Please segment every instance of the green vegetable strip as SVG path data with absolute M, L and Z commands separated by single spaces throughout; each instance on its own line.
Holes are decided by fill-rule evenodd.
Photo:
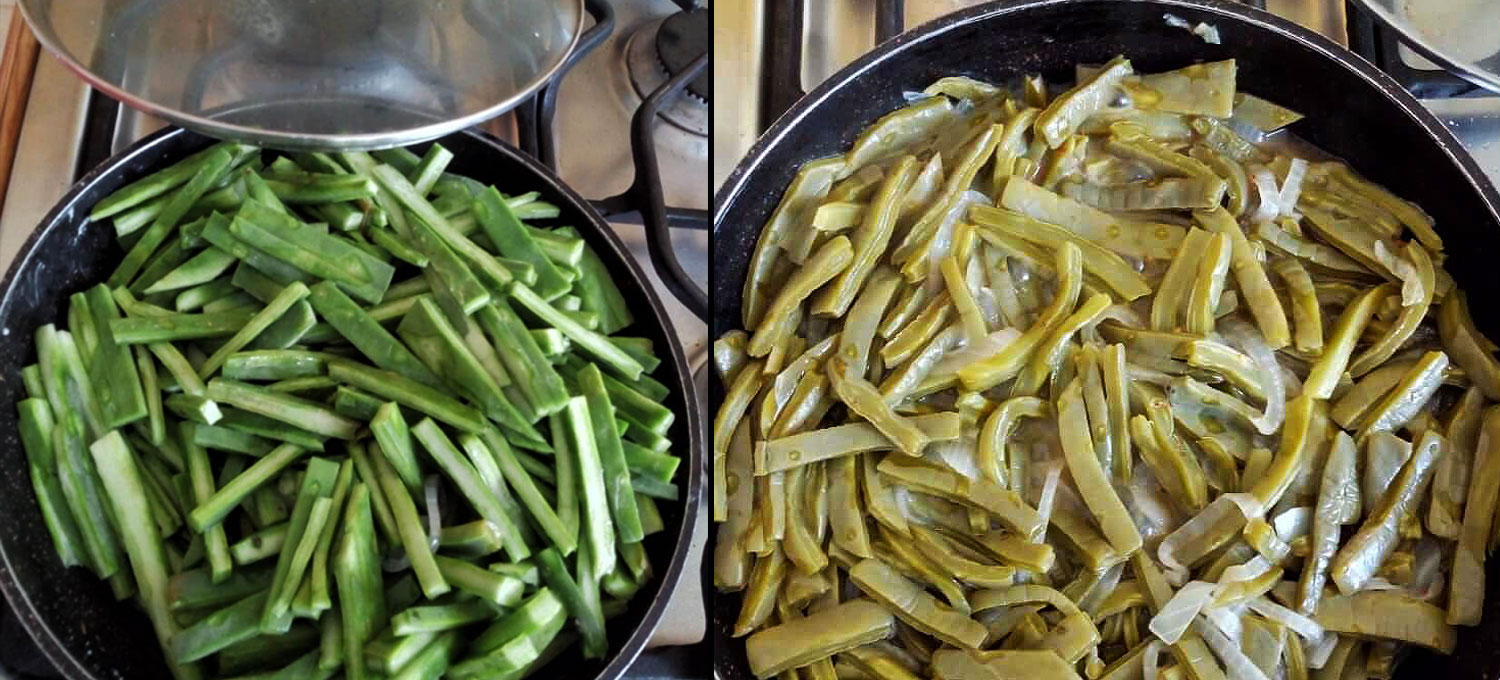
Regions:
M 436 557 L 437 564 L 444 577 L 457 588 L 464 592 L 501 607 L 511 607 L 520 602 L 524 584 L 518 579 L 488 570 L 465 561 L 440 555 Z
M 383 189 L 414 214 L 418 221 L 428 227 L 445 245 L 453 250 L 477 275 L 494 292 L 503 291 L 513 280 L 513 276 L 490 255 L 456 230 L 423 198 L 399 172 L 389 166 L 376 166 L 371 172 Z
M 321 611 L 331 608 L 333 604 L 330 594 L 328 581 L 329 569 L 329 558 L 334 538 L 338 528 L 340 513 L 344 509 L 353 481 L 354 465 L 352 460 L 346 458 L 340 465 L 331 500 L 330 515 L 320 533 L 309 569 L 307 580 L 303 582 L 298 594 L 298 601 L 306 600 L 314 608 Z
M 51 410 L 44 399 L 32 397 L 18 403 L 20 437 L 27 455 L 33 490 L 38 499 L 38 504 L 61 563 L 66 567 L 87 564 L 88 559 L 83 537 L 68 505 L 58 474 L 58 468 L 52 440 L 55 427 Z
M 641 526 L 640 512 L 636 505 L 634 491 L 630 484 L 629 471 L 621 439 L 616 429 L 613 417 L 614 407 L 608 387 L 609 381 L 596 366 L 590 364 L 578 372 L 578 381 L 586 401 L 601 465 L 603 487 L 606 493 L 614 526 L 621 542 L 632 543 L 640 541 L 644 536 Z
M 530 550 L 523 541 L 517 528 L 501 507 L 493 492 L 482 484 L 473 465 L 463 459 L 451 441 L 429 417 L 412 428 L 412 432 L 449 479 L 470 502 L 481 517 L 495 524 L 500 530 L 508 553 L 512 559 L 524 559 L 530 555 Z
M 108 288 L 101 284 L 92 287 L 84 293 L 97 335 L 97 346 L 93 354 L 90 375 L 94 388 L 94 397 L 103 418 L 102 425 L 107 428 L 116 428 L 148 416 L 148 407 L 137 365 L 133 359 L 129 348 L 118 344 L 110 325 L 120 315 Z
M 484 369 L 456 331 L 429 297 L 422 296 L 406 315 L 398 329 L 398 333 L 415 354 L 435 373 L 441 376 L 456 390 L 482 406 L 487 416 L 507 428 L 536 439 L 541 438 L 503 394 L 500 388 Z
M 227 579 L 220 583 L 213 582 L 210 572 L 205 568 L 198 568 L 174 574 L 168 584 L 169 607 L 174 611 L 201 609 L 231 604 L 252 594 L 265 591 L 269 586 L 273 572 L 270 568 L 259 566 L 234 571 Z
M 133 352 L 136 366 L 141 379 L 141 386 L 145 394 L 148 420 L 149 440 L 155 445 L 159 446 L 164 442 L 166 435 L 166 426 L 163 408 L 163 398 L 155 363 L 147 349 L 136 345 Z
M 337 355 L 300 349 L 263 349 L 235 352 L 225 358 L 221 375 L 226 378 L 245 381 L 260 380 L 283 380 L 318 376 L 328 373 L 328 362 L 341 360 Z
M 367 231 L 368 236 L 373 243 L 389 252 L 395 257 L 418 267 L 427 267 L 431 260 L 428 255 L 423 252 L 403 237 L 388 229 L 372 228 Z M 389 290 L 386 297 L 390 297 Z
M 428 386 L 437 387 L 443 382 L 389 332 L 334 285 L 326 282 L 312 286 L 309 301 L 322 319 L 328 323 L 377 366 Z
M 602 657 L 607 646 L 602 610 L 587 605 L 578 584 L 568 572 L 560 556 L 554 548 L 548 548 L 536 554 L 536 562 L 548 587 L 564 604 L 573 618 L 577 620 L 580 633 L 583 639 L 585 657 Z
M 633 420 L 641 423 L 657 434 L 664 435 L 668 432 L 675 418 L 671 410 L 657 402 L 638 392 L 632 387 L 609 375 L 601 375 L 602 383 L 606 389 L 613 405 Z
M 248 320 L 246 324 L 217 349 L 198 370 L 198 375 L 202 378 L 206 379 L 220 368 L 227 358 L 247 345 L 275 322 L 293 306 L 309 294 L 308 288 L 300 282 L 294 282 L 286 287 L 267 305 Z
M 420 632 L 439 632 L 465 626 L 474 623 L 493 619 L 500 610 L 484 600 L 470 600 L 448 604 L 411 607 L 392 617 L 391 621 L 392 629 L 398 637 Z
M 207 448 L 234 452 L 258 458 L 268 455 L 275 446 L 272 442 L 252 434 L 217 426 L 200 424 L 196 429 L 193 439 L 196 443 Z
M 93 460 L 87 452 L 81 422 L 72 411 L 60 412 L 51 436 L 54 457 L 57 461 L 59 479 L 64 499 L 71 514 L 77 522 L 83 539 L 82 544 L 93 571 L 102 579 L 109 578 L 119 572 L 124 559 L 114 523 L 109 514 L 109 501 Z
M 349 362 L 339 362 L 329 366 L 330 377 L 427 415 L 446 424 L 467 432 L 481 433 L 487 425 L 483 415 L 442 392 L 393 372 L 380 370 Z
M 384 402 L 362 391 L 343 386 L 338 386 L 335 391 L 334 402 L 334 410 L 340 414 L 352 419 L 369 421 L 375 418 L 379 408 Z
M 284 633 L 292 622 L 290 607 L 312 555 L 323 525 L 331 513 L 331 496 L 335 487 L 339 469 L 338 465 L 326 459 L 314 457 L 309 459 L 306 471 L 303 476 L 289 523 L 288 533 L 277 562 L 276 574 L 273 578 L 270 597 L 262 614 L 261 627 L 265 633 Z
M 446 168 L 453 158 L 453 153 L 435 142 L 428 150 L 416 167 L 411 169 L 407 173 L 415 191 L 420 195 L 424 196 L 431 192 Z
M 583 310 L 597 312 L 600 320 L 599 332 L 612 334 L 632 324 L 634 319 L 627 302 L 604 263 L 593 248 L 579 240 L 581 256 L 576 266 L 580 273 L 579 278 L 573 282 L 573 292 L 581 297 Z
M 339 596 L 346 675 L 352 680 L 369 676 L 364 660 L 365 647 L 387 616 L 386 602 L 371 512 L 370 488 L 361 481 L 351 487 L 348 503 L 343 512 L 343 531 L 334 553 L 332 566 Z
M 253 311 L 245 309 L 232 309 L 227 311 L 209 312 L 194 314 L 174 314 L 150 317 L 136 316 L 111 320 L 108 327 L 119 344 L 144 344 L 231 336 L 245 325 L 254 315 Z
M 1210 231 L 1227 235 L 1231 242 L 1231 267 L 1240 290 L 1268 346 L 1272 349 L 1278 349 L 1291 343 L 1291 337 L 1285 313 L 1264 269 L 1255 255 L 1253 248 L 1233 216 L 1222 208 L 1216 206 L 1211 210 L 1194 212 L 1194 217 Z
M 406 486 L 407 490 L 414 495 L 422 492 L 421 474 L 415 455 L 409 429 L 397 405 L 393 402 L 387 402 L 379 407 L 369 425 L 371 432 L 379 443 L 381 449 Z
M 188 522 L 194 531 L 201 533 L 216 525 L 255 490 L 277 475 L 291 463 L 302 456 L 306 450 L 292 444 L 282 444 L 261 458 L 241 474 L 219 488 L 209 500 L 201 503 L 189 514 Z
M 275 392 L 250 384 L 232 380 L 214 379 L 207 384 L 207 396 L 214 400 L 298 427 L 323 436 L 351 440 L 359 427 L 359 423 L 339 415 L 319 404 L 303 399 Z
M 352 175 L 331 175 L 319 173 L 299 172 L 292 174 L 276 174 L 262 180 L 267 188 L 281 201 L 291 204 L 314 205 L 367 198 L 373 195 L 376 189 L 373 182 L 364 177 Z
M 400 542 L 399 532 L 389 503 L 380 484 L 376 466 L 372 462 L 366 448 L 358 442 L 353 442 L 347 447 L 359 478 L 370 488 L 371 501 L 377 522 L 381 529 L 381 533 L 387 544 L 395 544 Z
M 170 658 L 179 663 L 187 663 L 198 660 L 259 635 L 259 615 L 269 595 L 269 591 L 263 591 L 246 597 L 233 604 L 218 610 L 175 635 L 170 642 Z
M 215 492 L 214 483 L 206 450 L 193 441 L 195 426 L 190 423 L 181 423 L 178 432 L 187 462 L 193 490 L 193 502 L 195 506 L 204 504 L 211 499 Z M 231 576 L 233 569 L 233 562 L 228 550 L 228 543 L 223 525 L 215 525 L 207 529 L 203 536 L 205 543 L 205 548 L 213 583 L 222 583 Z
M 90 213 L 90 220 L 97 222 L 156 198 L 181 185 L 200 173 L 200 168 L 212 157 L 222 151 L 232 155 L 232 163 L 248 157 L 257 150 L 251 146 L 229 142 L 221 142 L 193 154 L 176 163 L 117 190 L 94 205 Z
M 495 428 L 490 428 L 481 433 L 482 439 L 495 457 L 496 463 L 507 482 L 515 491 L 520 501 L 533 520 L 556 548 L 564 555 L 570 555 L 576 548 L 576 525 L 571 532 L 560 519 L 557 511 L 542 495 L 540 490 L 504 437 Z
M 626 379 L 635 380 L 644 372 L 643 366 L 614 345 L 604 336 L 580 326 L 523 285 L 515 285 L 511 291 L 512 299 L 547 324 L 561 331 L 586 352 Z
M 232 159 L 230 151 L 219 149 L 210 154 L 193 176 L 173 197 L 126 255 L 107 281 L 107 285 L 112 288 L 130 283 L 149 257 L 159 248 L 189 209 L 228 169 Z
M 449 591 L 450 587 L 437 568 L 425 529 L 418 516 L 415 504 L 388 460 L 379 454 L 370 457 L 380 488 L 383 492 L 389 505 L 400 539 L 424 593 L 430 599 Z
M 567 389 L 557 372 L 543 354 L 528 330 L 506 301 L 499 300 L 479 310 L 475 317 L 496 347 L 506 350 L 496 352 L 512 378 L 513 382 L 539 416 L 545 416 L 560 410 L 568 398 Z
M 216 247 L 231 253 L 246 265 L 256 270 L 277 284 L 284 285 L 296 281 L 307 283 L 314 281 L 314 277 L 234 236 L 229 229 L 231 218 L 222 214 L 214 214 L 206 221 L 201 236 Z
M 482 484 L 491 490 L 505 515 L 511 519 L 512 525 L 516 527 L 520 534 L 520 541 L 528 545 L 536 543 L 537 536 L 525 519 L 520 506 L 510 492 L 499 469 L 494 456 L 480 438 L 470 433 L 461 433 L 459 437 L 459 446 L 465 453 L 468 461 L 474 468 Z
M 149 285 L 142 292 L 147 295 L 178 290 L 211 282 L 227 271 L 237 260 L 232 254 L 214 247 L 210 247 L 202 251 Z
M 94 398 L 94 391 L 82 357 L 71 335 L 66 331 L 58 331 L 53 325 L 49 324 L 38 329 L 35 335 L 40 366 L 49 404 L 59 422 L 66 420 L 65 415 L 71 413 L 80 418 L 90 436 L 102 436 L 105 430 L 102 423 L 103 417 Z
M 492 300 L 493 296 L 462 258 L 439 237 L 430 227 L 418 220 L 414 220 L 410 228 L 409 238 L 417 249 L 428 258 L 429 264 L 424 269 L 424 277 L 428 279 L 432 290 L 451 314 L 471 314 Z
M 164 650 L 170 651 L 170 644 L 179 629 L 171 614 L 168 603 L 168 574 L 163 544 L 154 527 L 150 524 L 145 492 L 133 455 L 118 432 L 112 432 L 93 444 L 90 449 L 109 499 L 126 554 L 129 558 L 141 602 L 146 610 Z M 199 669 L 179 661 L 168 664 L 173 676 L 181 680 L 200 677 Z
M 447 631 L 424 647 L 396 674 L 391 676 L 391 680 L 426 680 L 444 676 L 455 654 L 464 640 L 458 631 Z
M 490 187 L 473 200 L 472 210 L 480 225 L 501 254 L 530 264 L 536 270 L 537 282 L 532 288 L 546 300 L 553 300 L 568 292 L 571 288 L 551 260 L 546 257 L 528 231 L 515 216 L 494 187 Z
M 579 486 L 585 542 L 589 544 L 589 554 L 592 560 L 590 567 L 597 575 L 612 572 L 615 561 L 615 531 L 600 453 L 594 434 L 593 424 L 587 398 L 574 396 L 562 412 L 567 431 L 569 453 L 575 463 Z M 606 418 L 601 422 L 609 428 L 613 428 L 612 419 Z M 611 477 L 612 483 L 618 483 L 618 477 Z
M 289 216 L 275 214 L 254 202 L 248 202 L 229 225 L 230 234 L 314 276 L 335 282 L 352 295 L 373 304 L 381 301 L 393 275 L 395 268 L 371 256 L 345 240 L 298 226 Z
M 1312 368 L 1304 382 L 1304 393 L 1316 399 L 1326 399 L 1331 397 L 1340 377 L 1348 365 L 1355 346 L 1379 304 L 1396 289 L 1394 284 L 1386 283 L 1367 290 L 1344 308 L 1328 339 L 1323 354 Z

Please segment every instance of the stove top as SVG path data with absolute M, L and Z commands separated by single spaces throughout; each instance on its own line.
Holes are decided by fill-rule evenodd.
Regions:
M 481 127 L 551 165 L 570 186 L 595 203 L 638 260 L 662 300 L 700 385 L 699 395 L 706 395 L 707 326 L 674 296 L 653 268 L 647 249 L 647 233 L 633 200 L 625 194 L 635 178 L 631 130 L 632 117 L 644 99 L 703 52 L 707 35 L 707 11 L 695 0 L 587 0 L 587 53 L 581 47 L 570 69 L 531 102 Z M 124 106 L 90 88 L 45 51 L 38 62 L 14 161 L 23 171 L 13 174 L 0 224 L 0 271 L 5 270 L 35 226 L 75 181 L 115 153 L 167 123 Z M 686 92 L 665 103 L 652 131 L 674 250 L 684 270 L 702 290 L 706 288 L 708 252 L 707 209 L 709 203 L 706 81 L 689 81 Z M 627 679 L 675 680 L 708 677 L 713 653 L 704 638 L 708 570 L 689 566 L 648 648 L 626 674 Z M 60 677 L 32 643 L 16 617 L 0 599 L 0 680 L 40 680 Z M 703 508 L 688 565 L 700 565 L 708 512 Z

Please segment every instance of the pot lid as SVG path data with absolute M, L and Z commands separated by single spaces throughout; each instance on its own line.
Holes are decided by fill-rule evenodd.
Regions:
M 364 149 L 396 146 L 434 138 L 509 110 L 538 89 L 560 68 L 582 34 L 583 0 L 149 0 L 19 0 L 24 13 L 41 43 L 97 88 L 128 105 L 208 135 L 286 149 Z
M 1500 3 L 1493 0 L 1356 0 L 1360 5 L 1377 19 L 1397 32 L 1407 46 L 1451 72 L 1489 90 L 1500 92 Z

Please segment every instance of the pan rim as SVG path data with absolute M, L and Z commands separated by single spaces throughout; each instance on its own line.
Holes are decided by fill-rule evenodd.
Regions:
M 812 89 L 777 118 L 758 138 L 715 194 L 713 232 L 717 234 L 752 176 L 760 169 L 767 155 L 795 129 L 808 124 L 809 117 L 821 112 L 825 100 L 887 59 L 898 57 L 905 51 L 967 25 L 1009 15 L 1057 6 L 1132 3 L 1207 12 L 1238 21 L 1243 21 L 1301 43 L 1376 89 L 1426 132 L 1479 193 L 1493 221 L 1500 226 L 1500 192 L 1445 125 L 1391 77 L 1323 35 L 1268 12 L 1229 0 L 1002 0 L 993 0 L 931 20 L 875 47 Z
M 650 327 L 660 329 L 666 342 L 668 358 L 677 374 L 672 385 L 681 396 L 688 436 L 685 487 L 681 516 L 670 561 L 659 574 L 657 593 L 626 640 L 614 647 L 596 678 L 604 679 L 620 677 L 646 647 L 687 569 L 686 562 L 702 501 L 704 431 L 696 387 L 686 354 L 658 292 L 651 286 L 643 268 L 597 210 L 551 170 L 503 140 L 476 128 L 465 128 L 448 134 L 469 136 L 489 153 L 498 154 L 525 167 L 534 183 L 555 191 L 598 237 L 586 240 L 597 248 L 607 264 L 620 263 L 644 294 L 645 305 L 632 307 L 637 311 L 651 310 Z M 203 136 L 187 128 L 169 126 L 147 136 L 110 157 L 79 179 L 40 221 L 20 247 L 0 283 L 0 319 L 6 314 L 18 275 L 31 265 L 41 239 L 69 214 L 88 209 L 77 204 L 91 187 L 136 159 L 156 153 L 164 145 L 183 135 Z M 73 680 L 103 680 L 74 654 L 42 616 L 11 566 L 11 558 L 4 541 L 0 541 L 0 591 L 33 641 L 64 677 Z M 150 172 L 161 168 L 165 161 L 152 162 Z

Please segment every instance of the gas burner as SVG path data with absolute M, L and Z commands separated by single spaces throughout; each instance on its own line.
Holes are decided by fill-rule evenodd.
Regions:
M 661 25 L 656 36 L 655 45 L 660 62 L 668 78 L 675 76 L 687 68 L 691 63 L 705 52 L 708 28 L 707 24 L 708 10 L 702 7 L 668 16 Z M 686 90 L 706 104 L 709 94 L 709 72 L 706 70 L 687 84 Z
M 627 39 L 626 60 L 631 82 L 636 94 L 644 99 L 669 79 L 686 68 L 706 50 L 708 12 L 703 7 L 670 15 L 663 19 L 646 24 Z M 708 130 L 707 104 L 709 75 L 706 69 L 701 75 L 691 81 L 685 89 L 687 96 L 678 97 L 663 108 L 660 114 L 673 125 L 693 134 L 706 137 Z

